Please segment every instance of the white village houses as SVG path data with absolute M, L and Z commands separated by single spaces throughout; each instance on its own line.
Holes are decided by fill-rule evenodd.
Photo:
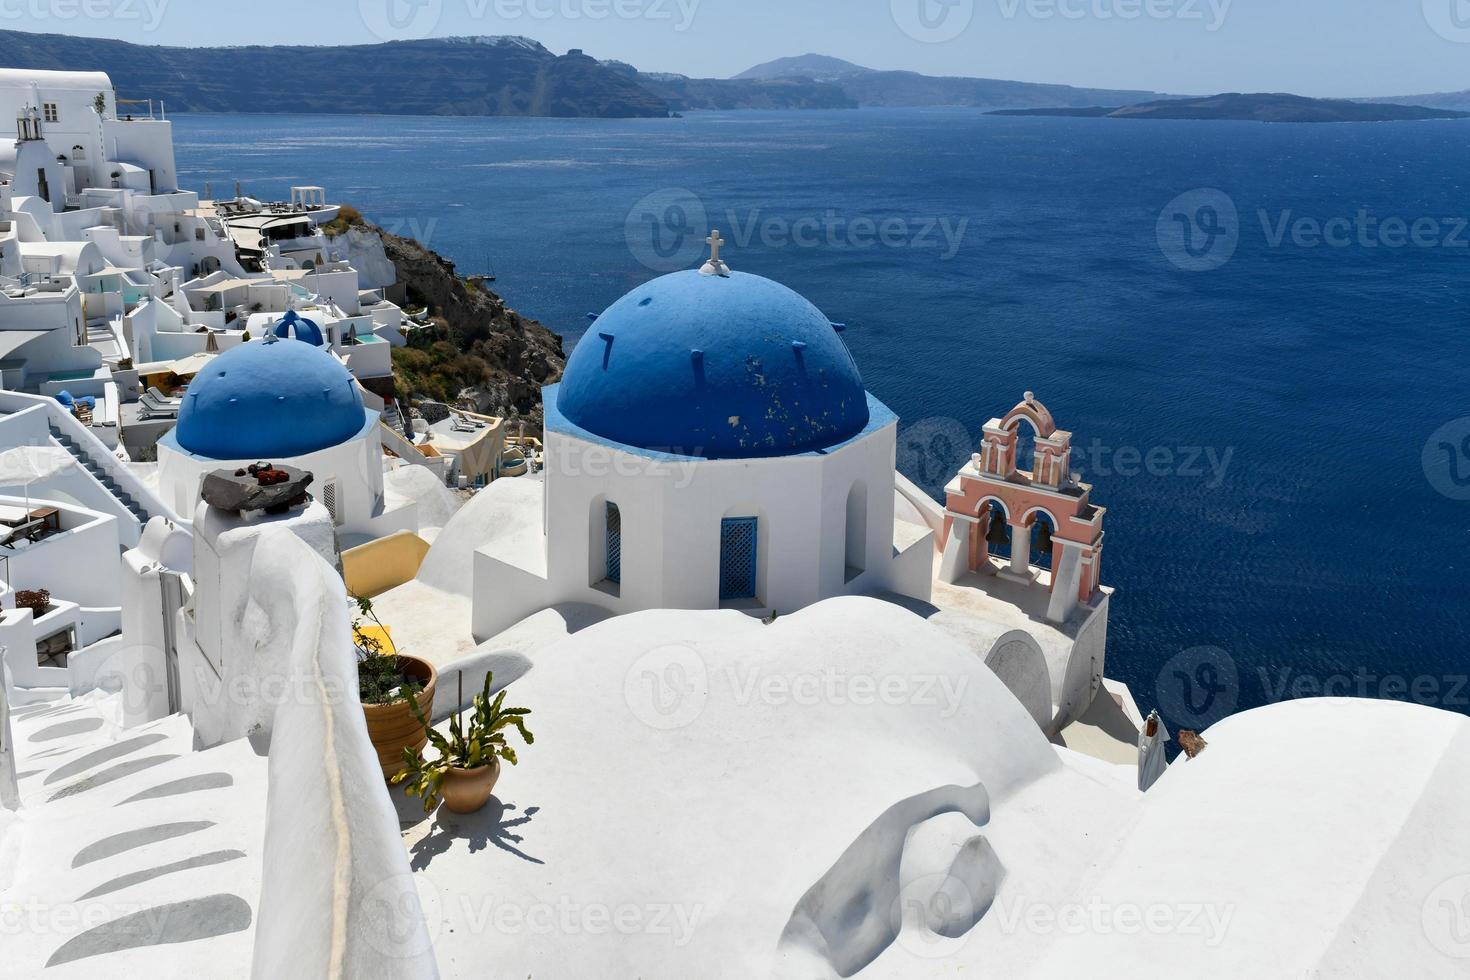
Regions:
M 705 265 L 638 285 L 600 315 L 544 397 L 545 439 L 519 438 L 511 477 L 505 421 L 454 409 L 422 428 L 403 417 L 388 355 L 415 327 L 321 230 L 337 212 L 314 187 L 280 205 L 179 189 L 169 121 L 117 98 L 106 75 L 2 70 L 0 111 L 18 130 L 0 149 L 0 920 L 6 977 L 405 978 L 505 976 L 790 977 L 1465 976 L 1470 835 L 1470 719 L 1413 705 L 1341 699 L 1281 703 L 1219 721 L 1170 764 L 1167 731 L 1106 673 L 1111 592 L 1103 562 L 1105 509 L 1066 464 L 1071 437 L 1033 392 L 985 427 L 985 440 L 935 502 L 894 471 L 898 419 L 867 388 L 837 324 L 782 284 L 734 270 L 716 231 Z M 429 812 L 388 784 L 357 673 L 365 628 L 433 671 L 422 702 L 441 731 L 485 685 L 528 707 L 536 737 L 476 813 Z M 289 469 L 311 474 L 304 492 L 256 509 L 202 499 L 205 476 L 266 490 Z

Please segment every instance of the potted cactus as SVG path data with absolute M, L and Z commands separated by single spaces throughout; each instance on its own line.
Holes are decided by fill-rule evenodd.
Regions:
M 432 812 L 441 800 L 451 812 L 465 814 L 476 812 L 489 800 L 500 774 L 500 759 L 514 765 L 518 762 L 516 751 L 506 742 L 510 728 L 516 729 L 527 746 L 535 741 L 525 724 L 529 709 L 503 707 L 507 691 L 502 691 L 491 700 L 493 672 L 488 672 L 482 693 L 475 695 L 466 725 L 458 713 L 449 720 L 447 737 L 434 729 L 426 713 L 414 705 L 413 709 L 428 740 L 438 752 L 438 758 L 426 761 L 419 752 L 406 748 L 403 752 L 404 768 L 390 780 L 394 786 L 408 782 L 408 795 L 422 798 L 424 812 Z
M 417 715 L 431 711 L 438 674 L 433 665 L 420 659 L 402 655 L 394 648 L 386 630 L 374 612 L 371 599 L 353 596 L 358 615 L 351 624 L 358 658 L 359 694 L 369 734 L 385 778 L 392 777 L 400 768 L 404 751 L 419 752 L 428 743 Z M 379 629 L 373 633 L 365 631 L 363 617 L 370 619 Z

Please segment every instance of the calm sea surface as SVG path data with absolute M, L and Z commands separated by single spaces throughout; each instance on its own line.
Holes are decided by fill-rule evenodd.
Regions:
M 1204 724 L 1227 709 L 1320 692 L 1406 698 L 1466 712 L 1470 698 L 1470 442 L 1470 123 L 1317 126 L 994 118 L 960 110 L 702 114 L 675 121 L 586 121 L 356 117 L 196 116 L 175 118 L 181 182 L 225 196 L 236 178 L 251 196 L 282 199 L 292 183 L 320 184 L 391 230 L 419 238 L 472 273 L 492 269 L 509 304 L 576 341 L 594 312 L 658 272 L 696 262 L 706 227 L 723 230 L 732 267 L 785 281 L 840 322 L 869 387 L 904 419 L 900 467 L 935 492 L 977 443 L 982 425 L 1033 389 L 1075 439 L 1077 463 L 1108 510 L 1104 580 L 1115 588 L 1108 669 L 1177 726 Z

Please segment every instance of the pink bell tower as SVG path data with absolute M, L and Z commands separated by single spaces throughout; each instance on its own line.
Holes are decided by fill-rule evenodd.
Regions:
M 1051 622 L 1062 623 L 1099 590 L 1105 509 L 1090 503 L 1091 486 L 1077 481 L 1070 469 L 1072 433 L 1058 429 L 1050 411 L 1028 391 L 1021 402 L 1004 417 L 986 423 L 981 449 L 946 487 L 946 509 L 940 579 L 952 584 L 968 573 L 993 574 L 1025 586 L 1039 586 L 1040 572 L 1030 562 L 1032 531 L 1042 514 L 1052 524 L 1052 568 L 1046 617 Z M 990 556 L 988 542 L 992 518 L 1001 513 L 1009 525 L 1012 545 L 1009 563 L 1001 567 Z M 1022 423 L 1032 427 L 1035 437 L 1030 471 L 1022 469 L 1018 456 Z

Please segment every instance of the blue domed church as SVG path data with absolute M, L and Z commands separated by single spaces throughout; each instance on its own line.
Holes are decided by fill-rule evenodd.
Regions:
M 474 578 L 474 633 L 487 638 L 549 605 L 588 602 L 618 614 L 653 608 L 734 608 L 756 613 L 787 612 L 845 593 L 891 591 L 927 598 L 932 577 L 932 534 L 894 521 L 896 416 L 867 391 L 839 326 L 797 293 L 769 279 L 730 271 L 719 258 L 717 233 L 714 255 L 701 270 L 670 274 L 637 287 L 600 314 L 570 356 L 562 383 L 545 388 L 545 481 L 537 500 L 517 481 L 498 481 L 483 493 L 505 495 L 507 506 L 541 513 L 517 515 L 541 534 L 497 536 L 477 553 Z
M 220 468 L 236 468 L 259 462 L 291 465 L 313 473 L 312 495 L 330 511 L 335 524 L 349 537 L 372 537 L 413 525 L 413 514 L 385 513 L 382 458 L 378 413 L 365 406 L 360 387 L 346 366 L 310 334 L 310 320 L 287 321 L 264 340 L 242 344 L 220 355 L 192 381 L 184 397 L 176 428 L 159 442 L 159 491 L 182 514 L 194 513 L 204 475 Z

